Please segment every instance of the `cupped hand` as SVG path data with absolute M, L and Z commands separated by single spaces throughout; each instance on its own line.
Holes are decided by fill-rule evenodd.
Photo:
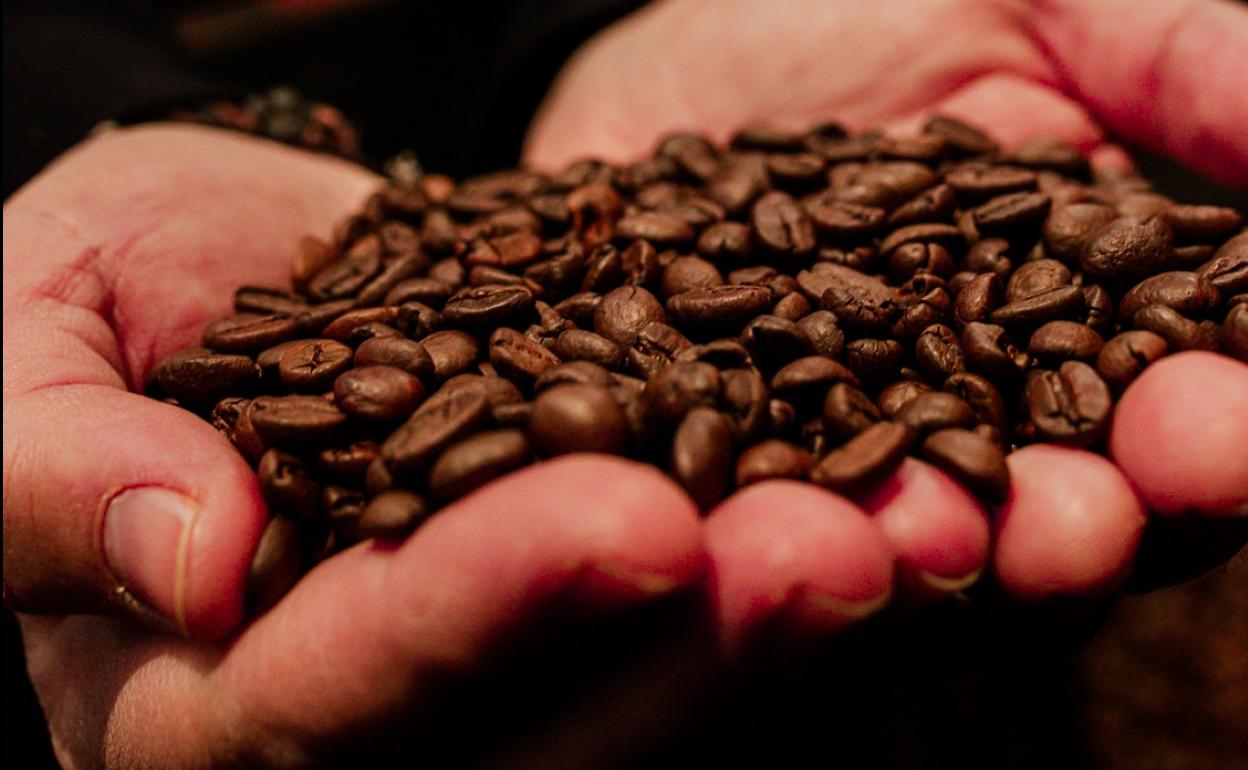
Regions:
M 4 210 L 4 598 L 21 616 L 30 673 L 45 710 L 58 756 L 67 767 L 305 766 L 324 751 L 428 704 L 431 682 L 444 673 L 469 670 L 518 625 L 539 622 L 550 605 L 623 608 L 689 584 L 702 570 L 701 540 L 692 503 L 654 469 L 605 458 L 569 458 L 526 470 L 446 509 L 401 545 L 360 544 L 319 565 L 270 612 L 241 630 L 245 574 L 267 516 L 252 471 L 229 443 L 199 417 L 136 393 L 157 359 L 196 342 L 204 323 L 227 312 L 232 290 L 244 283 L 286 284 L 293 247 L 306 233 L 325 233 L 336 220 L 358 209 L 379 180 L 354 166 L 236 134 L 183 126 L 150 126 L 104 134 L 70 152 L 7 201 Z
M 744 125 L 769 124 L 798 129 L 831 119 L 854 129 L 915 130 L 934 113 L 987 127 L 1009 151 L 1032 139 L 1057 136 L 1089 153 L 1095 166 L 1122 168 L 1130 160 L 1106 138 L 1114 135 L 1171 155 L 1211 175 L 1241 186 L 1248 177 L 1248 103 L 1240 85 L 1248 79 L 1248 8 L 1217 0 L 1069 1 L 956 0 L 880 2 L 664 0 L 618 23 L 584 45 L 563 70 L 530 128 L 525 159 L 538 168 L 552 169 L 587 155 L 625 163 L 647 154 L 661 135 L 676 130 L 700 131 L 721 142 Z M 713 511 L 706 529 L 723 634 L 731 641 L 773 616 L 831 630 L 885 605 L 894 585 L 917 597 L 940 596 L 967 587 L 989 566 L 1006 592 L 1027 599 L 1104 594 L 1121 586 L 1131 569 L 1149 515 L 1183 523 L 1178 530 L 1202 529 L 1248 512 L 1248 366 L 1208 353 L 1183 353 L 1154 365 L 1122 396 L 1112 425 L 1109 459 L 1081 450 L 1036 444 L 1009 456 L 1013 494 L 992 519 L 946 475 L 921 461 L 908 459 L 897 475 L 866 500 L 849 501 L 805 484 L 772 482 L 745 489 Z M 1195 558 L 1206 549 L 1161 543 L 1161 559 Z

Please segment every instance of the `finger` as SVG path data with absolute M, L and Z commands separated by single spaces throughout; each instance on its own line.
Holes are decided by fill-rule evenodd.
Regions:
M 722 639 L 730 649 L 738 648 L 746 635 L 772 616 L 783 613 L 799 625 L 818 630 L 837 629 L 873 613 L 888 601 L 893 583 L 893 559 L 888 542 L 861 509 L 841 497 L 809 484 L 774 480 L 751 486 L 716 507 L 705 526 L 706 547 L 712 566 L 712 589 Z
M 1164 359 L 1146 369 L 1124 393 L 1116 409 L 1109 443 L 1111 455 L 1149 508 L 1165 515 L 1194 510 L 1208 516 L 1248 515 L 1248 366 L 1233 359 L 1201 351 L 1188 351 Z
M 547 462 L 510 475 L 445 508 L 400 546 L 363 543 L 318 565 L 271 610 L 248 627 L 220 657 L 193 653 L 184 647 L 156 649 L 122 640 L 135 656 L 119 656 L 102 634 L 85 632 L 75 621 L 45 632 L 58 657 L 32 661 L 32 675 L 49 677 L 60 666 L 99 665 L 99 676 L 83 680 L 101 691 L 71 697 L 55 693 L 48 710 L 51 721 L 115 690 L 111 713 L 78 728 L 129 751 L 133 766 L 203 766 L 226 757 L 242 766 L 302 766 L 340 740 L 359 740 L 400 716 L 439 706 L 430 696 L 447 675 L 470 672 L 522 625 L 571 593 L 583 601 L 641 602 L 689 584 L 704 568 L 699 521 L 691 501 L 669 480 L 652 468 L 617 459 L 578 455 Z M 179 742 L 156 741 L 160 735 L 179 735 Z
M 241 621 L 243 586 L 248 565 L 267 515 L 252 472 L 233 447 L 209 425 L 189 412 L 105 385 L 84 383 L 45 388 L 5 402 L 4 449 L 5 514 L 4 567 L 6 602 L 25 612 L 60 613 L 111 610 L 199 638 L 217 638 Z
M 974 497 L 946 474 L 919 460 L 907 459 L 892 477 L 860 503 L 882 530 L 896 555 L 898 574 L 903 586 L 913 595 L 927 597 L 941 596 L 968 588 L 978 579 L 987 560 L 989 551 L 989 529 L 987 515 Z
M 1038 3 L 1037 33 L 1060 65 L 1068 81 L 1065 87 L 1101 121 L 1117 134 L 1160 152 L 1176 156 L 1196 169 L 1239 187 L 1248 181 L 1248 138 L 1242 129 L 1248 122 L 1248 100 L 1243 99 L 1243 85 L 1248 79 L 1248 7 L 1221 0 L 1157 0 L 1145 3 L 1117 0 L 1091 3 L 1075 0 Z
M 1007 592 L 1019 598 L 1036 599 L 1052 596 L 1078 596 L 1102 594 L 1116 586 L 1127 575 L 1145 524 L 1144 511 L 1125 478 L 1109 460 L 1089 452 L 1047 445 L 1032 445 L 1007 456 L 1012 483 L 1010 496 L 995 520 L 994 573 Z

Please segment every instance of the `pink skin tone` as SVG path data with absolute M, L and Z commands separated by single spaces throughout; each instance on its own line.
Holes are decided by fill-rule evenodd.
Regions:
M 709 577 L 726 647 L 778 612 L 804 633 L 826 633 L 866 615 L 897 594 L 927 599 L 954 590 L 990 563 L 1006 590 L 1026 599 L 1110 591 L 1128 570 L 1148 508 L 1224 517 L 1248 506 L 1248 366 L 1208 354 L 1179 355 L 1147 370 L 1119 404 L 1110 440 L 1113 463 L 1077 450 L 1035 446 L 1010 458 L 1016 485 L 990 536 L 980 506 L 944 474 L 914 459 L 873 496 L 855 502 L 791 481 L 760 484 L 725 501 L 701 526 L 685 495 L 656 471 L 611 458 L 568 458 L 514 474 L 454 505 L 400 546 L 359 546 L 320 566 L 269 614 L 218 645 L 240 623 L 242 579 L 265 515 L 248 469 L 216 432 L 188 414 L 130 393 L 160 356 L 196 342 L 202 324 L 225 311 L 237 284 L 284 282 L 294 242 L 357 208 L 378 180 L 348 166 L 259 141 L 187 127 L 148 127 L 93 140 L 70 153 L 6 202 L 4 309 L 5 588 L 14 605 L 49 614 L 101 610 L 190 637 L 151 632 L 129 621 L 97 616 L 22 616 L 31 671 L 66 766 L 197 766 L 235 750 L 277 766 L 302 765 L 310 746 L 342 737 L 351 727 L 420 702 L 429 673 L 440 666 L 470 667 L 511 628 L 547 606 L 618 609 Z M 914 2 L 817 4 L 780 13 L 768 4 L 664 2 L 602 34 L 571 62 L 531 131 L 528 159 L 548 168 L 589 153 L 627 160 L 672 127 L 703 129 L 723 138 L 733 126 L 765 118 L 802 124 L 821 117 L 910 129 L 932 110 L 992 121 L 1009 147 L 1039 134 L 1059 134 L 1091 151 L 1100 166 L 1124 166 L 1122 153 L 1102 143 L 1102 125 L 1232 180 L 1248 178 L 1244 81 L 1248 15 L 1225 3 Z M 888 28 L 923 56 L 899 57 L 871 44 Z M 104 511 L 111 500 L 129 502 L 139 536 Z M 186 519 L 156 515 L 189 500 Z M 298 668 L 289 662 L 313 653 L 323 666 Z M 124 571 L 129 593 L 115 591 Z

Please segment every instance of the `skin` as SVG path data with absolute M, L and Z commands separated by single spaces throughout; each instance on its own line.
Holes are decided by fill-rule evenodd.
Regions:
M 319 566 L 268 614 L 241 629 L 243 575 L 266 515 L 249 471 L 224 440 L 200 420 L 132 393 L 163 354 L 195 343 L 203 323 L 227 311 L 230 292 L 241 283 L 283 283 L 293 243 L 357 208 L 378 180 L 350 166 L 257 140 L 191 127 L 151 126 L 98 137 L 68 153 L 6 202 L 4 212 L 4 595 L 21 616 L 31 676 L 45 708 L 58 757 L 68 767 L 308 766 L 322 749 L 358 741 L 358 727 L 427 706 L 440 672 L 474 670 L 515 627 L 547 623 L 550 609 L 617 611 L 692 584 L 706 586 L 726 650 L 773 617 L 807 635 L 827 634 L 873 612 L 900 592 L 927 599 L 956 589 L 990 566 L 1007 592 L 1026 599 L 1104 594 L 1125 579 L 1150 508 L 1200 521 L 1244 512 L 1248 479 L 1226 468 L 1248 468 L 1248 367 L 1211 354 L 1182 354 L 1151 368 L 1123 395 L 1109 439 L 1113 462 L 1076 450 L 1036 446 L 1010 457 L 1016 485 L 990 534 L 977 503 L 939 470 L 912 460 L 875 496 L 854 502 L 804 484 L 771 481 L 740 492 L 700 524 L 688 499 L 660 473 L 616 458 L 572 457 L 511 474 L 450 507 L 401 545 L 362 544 Z M 1102 167 L 1126 162 L 1103 138 L 1110 130 L 1230 180 L 1248 178 L 1244 98 L 1248 13 L 1225 2 L 929 2 L 765 4 L 680 1 L 657 4 L 603 32 L 570 61 L 531 129 L 526 159 L 548 169 L 589 153 L 624 161 L 647 151 L 665 130 L 692 127 L 723 139 L 738 125 L 766 118 L 799 125 L 833 116 L 855 127 L 912 128 L 934 110 L 991 124 L 1008 146 L 1053 133 L 1089 150 Z M 146 542 L 156 561 L 146 589 L 121 583 L 101 549 L 105 505 L 120 489 L 159 486 L 193 501 L 198 512 L 185 540 L 158 531 Z M 902 37 L 903 45 L 877 46 L 886 29 Z M 1187 435 L 1215 436 L 1189 445 Z

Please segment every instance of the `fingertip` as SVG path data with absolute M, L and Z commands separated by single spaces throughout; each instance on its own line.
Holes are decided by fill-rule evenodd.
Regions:
M 1149 508 L 1165 515 L 1194 510 L 1209 516 L 1243 515 L 1248 502 L 1248 366 L 1227 357 L 1203 351 L 1188 351 L 1167 357 L 1148 367 L 1125 391 L 1116 409 L 1109 444 L 1111 455 Z
M 1089 452 L 1048 445 L 1033 445 L 1008 455 L 1012 481 L 1011 494 L 999 512 L 995 524 L 994 573 L 1007 592 L 1019 598 L 1033 600 L 1051 596 L 1084 596 L 1104 593 L 1119 584 L 1127 575 L 1146 524 L 1145 512 L 1125 478 L 1109 460 Z

